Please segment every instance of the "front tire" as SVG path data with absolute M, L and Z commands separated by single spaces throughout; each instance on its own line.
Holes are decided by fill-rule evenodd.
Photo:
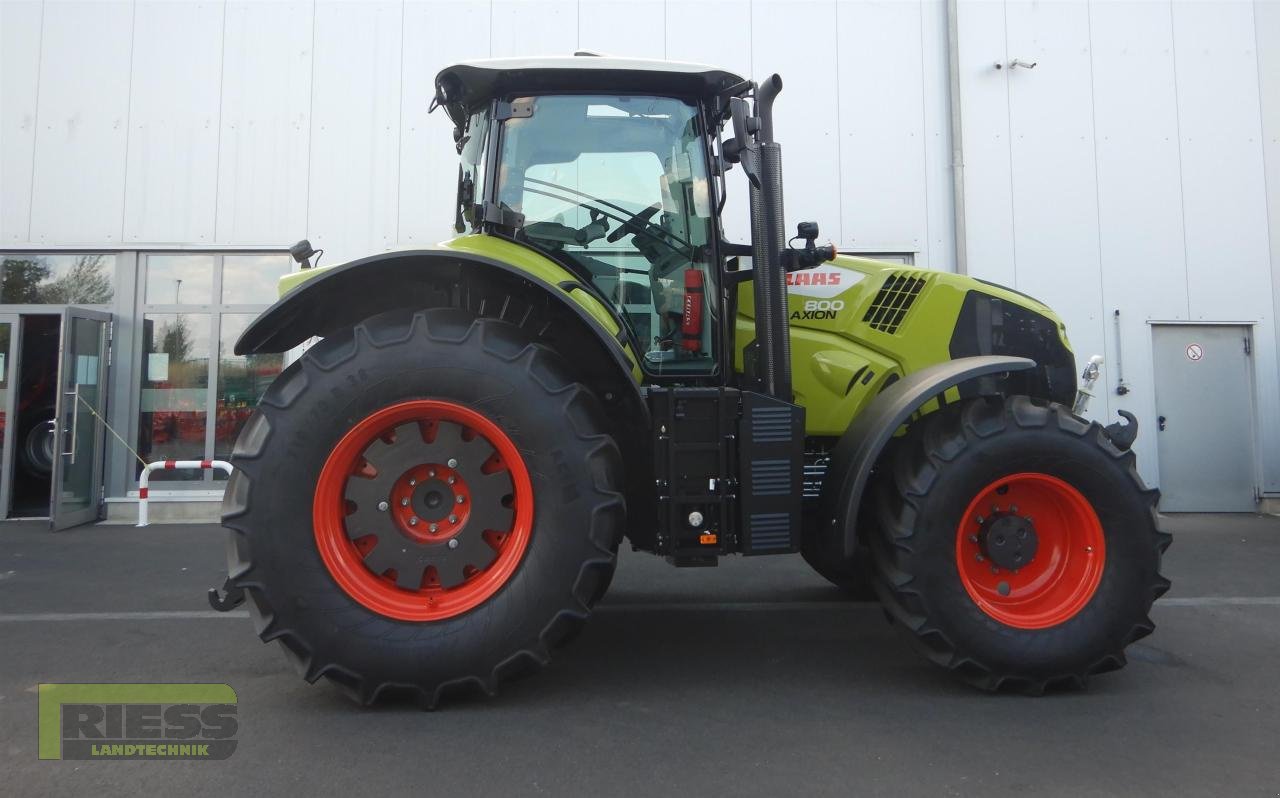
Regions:
M 237 442 L 224 507 L 224 524 L 232 530 L 228 565 L 235 584 L 245 588 L 261 639 L 278 642 L 308 682 L 325 676 L 367 705 L 388 689 L 407 691 L 430 708 L 451 688 L 472 685 L 491 695 L 503 678 L 528 672 L 548 662 L 550 649 L 578 628 L 611 575 L 624 523 L 620 456 L 592 392 L 572 380 L 562 358 L 512 325 L 449 308 L 408 315 L 382 315 L 320 342 L 275 380 Z
M 877 533 L 872 536 L 876 590 L 891 619 L 908 632 L 920 653 L 982 689 L 1010 688 L 1036 695 L 1053 686 L 1082 686 L 1090 675 L 1124 666 L 1124 647 L 1152 632 L 1149 607 L 1170 585 L 1159 573 L 1160 559 L 1171 538 L 1157 527 L 1158 490 L 1147 489 L 1136 472 L 1134 454 L 1114 447 L 1099 424 L 1085 422 L 1060 405 L 1016 397 L 975 399 L 924 417 L 900 440 L 871 500 Z

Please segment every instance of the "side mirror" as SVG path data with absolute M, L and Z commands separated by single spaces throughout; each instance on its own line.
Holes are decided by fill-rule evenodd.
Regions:
M 724 157 L 730 162 L 741 162 L 745 172 L 753 187 L 759 189 L 761 185 L 755 166 L 754 156 L 743 159 L 743 153 L 754 153 L 756 146 L 754 142 L 753 135 L 758 128 L 758 120 L 749 115 L 747 101 L 740 97 L 734 97 L 729 99 L 734 137 L 724 143 Z

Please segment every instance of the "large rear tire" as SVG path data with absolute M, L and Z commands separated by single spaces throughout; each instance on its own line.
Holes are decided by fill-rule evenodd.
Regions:
M 1136 471 L 1134 454 L 1115 447 L 1098 424 L 1084 421 L 1061 406 L 1017 397 L 976 399 L 926 416 L 897 441 L 886 473 L 875 481 L 873 551 L 876 590 L 891 619 L 908 632 L 920 653 L 980 688 L 993 690 L 1005 687 L 1037 695 L 1054 686 L 1082 686 L 1090 675 L 1123 667 L 1125 647 L 1152 632 L 1149 607 L 1170 585 L 1159 573 L 1161 556 L 1172 538 L 1158 528 L 1158 491 L 1146 488 Z
M 621 460 L 593 393 L 571 379 L 561 357 L 510 324 L 446 308 L 419 313 L 379 316 L 320 342 L 276 379 L 237 441 L 224 506 L 224 524 L 232 530 L 228 562 L 233 582 L 245 589 L 260 637 L 278 642 L 308 682 L 325 676 L 367 705 L 388 689 L 407 691 L 429 708 L 453 687 L 475 686 L 492 695 L 500 681 L 546 664 L 550 649 L 578 628 L 610 579 L 624 524 Z

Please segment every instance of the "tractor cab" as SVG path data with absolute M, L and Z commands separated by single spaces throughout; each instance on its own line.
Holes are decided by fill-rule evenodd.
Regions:
M 457 65 L 440 73 L 436 101 L 450 113 L 461 158 L 456 229 L 509 237 L 554 259 L 581 279 L 584 286 L 616 311 L 648 372 L 658 375 L 713 375 L 724 361 L 720 265 L 722 255 L 716 210 L 723 197 L 710 178 L 719 171 L 713 143 L 730 96 L 752 86 L 739 76 L 705 66 L 591 57 L 554 59 L 504 59 Z

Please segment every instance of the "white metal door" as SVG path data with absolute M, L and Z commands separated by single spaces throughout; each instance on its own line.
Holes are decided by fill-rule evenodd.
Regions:
M 1250 364 L 1252 345 L 1250 327 L 1237 325 L 1158 325 L 1153 328 L 1154 375 L 1162 510 L 1204 512 L 1255 511 L 1257 485 L 1254 444 L 1254 396 Z

